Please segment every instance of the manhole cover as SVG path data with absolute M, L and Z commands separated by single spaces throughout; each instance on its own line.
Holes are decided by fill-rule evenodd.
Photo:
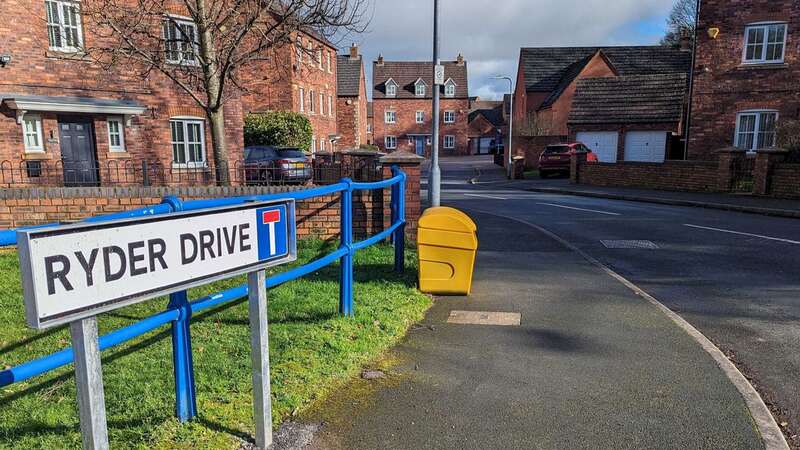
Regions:
M 601 242 L 606 248 L 613 249 L 659 249 L 658 245 L 648 240 L 601 240 Z

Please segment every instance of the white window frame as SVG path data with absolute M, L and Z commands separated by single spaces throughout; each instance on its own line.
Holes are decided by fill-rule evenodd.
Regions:
M 447 97 L 454 97 L 455 95 L 455 90 L 456 86 L 452 79 L 450 79 L 445 83 L 444 88 L 446 98 Z
M 69 53 L 79 52 L 83 50 L 84 40 L 82 27 L 81 4 L 78 0 L 45 0 L 45 16 L 46 20 L 49 45 L 50 50 Z M 75 24 L 65 24 L 64 8 L 76 8 L 75 20 Z M 78 46 L 66 44 L 68 30 L 74 33 L 72 38 L 77 41 Z M 57 35 L 61 45 L 54 45 L 55 32 L 59 34 Z M 57 17 L 52 16 L 52 6 L 55 6 Z
M 296 47 L 296 55 L 298 67 L 303 64 L 303 56 L 304 50 L 302 40 L 302 38 L 298 36 L 295 43 Z
M 415 96 L 418 97 L 425 97 L 426 93 L 426 85 L 420 80 L 418 80 L 415 84 Z
M 45 152 L 43 138 L 43 121 L 40 115 L 34 114 L 25 114 L 22 119 L 21 123 L 23 134 L 23 138 L 24 148 L 26 153 L 41 153 Z M 37 145 L 30 145 L 29 143 L 28 136 L 35 136 L 37 140 Z M 32 123 L 37 128 L 31 132 L 27 128 L 28 123 Z
M 312 154 L 316 153 L 317 149 L 316 139 L 316 135 L 312 135 L 311 150 Z
M 315 94 L 313 90 L 309 90 L 309 113 L 311 114 L 315 114 Z
M 319 70 L 324 70 L 323 65 L 323 50 L 320 48 L 317 49 L 317 54 L 316 56 Z
M 393 110 L 386 110 L 385 113 L 385 123 L 388 124 L 396 124 L 397 122 L 397 112 Z
M 174 117 L 169 120 L 170 124 L 171 140 L 173 156 L 172 166 L 178 168 L 202 168 L 207 167 L 206 142 L 205 137 L 205 120 L 195 117 Z M 188 137 L 188 125 L 199 125 L 201 153 L 199 161 L 189 161 L 188 153 L 183 154 L 187 162 L 177 162 L 175 159 L 175 146 L 179 142 L 172 140 L 172 127 L 173 123 L 180 123 L 183 129 L 184 143 L 184 152 L 188 152 L 185 146 L 190 143 L 186 140 Z
M 454 149 L 455 147 L 455 136 L 453 135 L 445 135 L 443 138 L 443 148 L 446 149 Z M 447 142 L 450 141 L 449 143 Z
M 416 111 L 415 119 L 417 124 L 421 124 L 424 123 L 424 111 Z
M 386 97 L 396 97 L 397 95 L 397 87 L 398 87 L 397 83 L 390 79 L 385 84 L 385 93 Z
M 764 22 L 751 24 L 745 27 L 742 60 L 743 64 L 782 64 L 785 60 L 786 47 L 788 31 L 788 24 L 784 22 Z M 769 29 L 776 26 L 783 26 L 783 41 L 781 42 L 782 50 L 780 59 L 767 59 L 767 50 L 769 46 L 778 44 L 778 42 L 769 42 Z M 760 28 L 764 34 L 764 40 L 760 47 L 760 51 L 761 57 L 756 59 L 747 59 L 747 54 L 749 46 L 749 35 L 752 30 L 758 30 Z
M 332 73 L 332 53 L 331 51 L 327 51 L 326 55 L 327 61 L 326 63 L 327 67 L 327 71 L 328 73 Z
M 197 25 L 191 20 L 186 18 L 171 16 L 166 16 L 162 28 L 162 38 L 164 41 L 164 52 L 166 62 L 170 64 L 189 66 L 198 66 L 199 62 L 198 58 L 199 52 L 199 40 Z M 167 33 L 171 31 L 176 25 L 182 36 L 187 37 L 181 27 L 189 27 L 193 28 L 194 36 L 194 41 L 190 43 L 186 40 L 177 40 L 178 36 L 171 38 Z M 188 46 L 194 59 L 186 59 L 185 56 L 189 51 Z M 180 57 L 177 59 L 171 58 L 169 53 L 177 53 Z M 174 49 L 169 48 L 170 43 L 175 45 Z M 176 39 L 172 42 L 167 42 L 173 39 Z
M 309 40 L 307 44 L 307 51 L 309 63 L 312 65 L 314 65 L 313 47 L 313 42 Z
M 107 134 L 108 138 L 109 152 L 126 152 L 124 129 L 125 122 L 123 117 L 117 116 L 109 116 L 106 118 Z M 112 123 L 116 123 L 118 128 L 117 134 L 119 139 L 119 145 L 112 145 L 114 134 L 111 125 Z
M 762 116 L 768 114 L 775 114 L 775 123 L 777 124 L 779 117 L 779 113 L 777 110 L 763 109 L 758 110 L 749 110 L 738 112 L 736 116 L 736 127 L 734 137 L 734 146 L 745 150 L 749 153 L 753 153 L 761 148 L 758 146 Z M 746 116 L 755 116 L 754 130 L 752 131 L 753 137 L 753 141 L 752 148 L 744 148 L 739 146 L 739 142 L 740 134 L 745 133 L 741 130 L 742 118 Z
M 299 87 L 299 111 L 301 112 L 305 112 L 305 90 L 303 87 Z
M 328 115 L 329 117 L 333 117 L 333 108 L 332 95 L 330 94 L 328 94 Z
M 451 124 L 455 123 L 456 119 L 456 114 L 454 110 L 446 110 L 443 115 L 443 119 L 444 123 Z
M 325 105 L 324 98 L 325 100 L 325 95 L 324 93 L 320 93 L 319 95 L 320 113 L 323 117 L 325 114 Z
M 396 136 L 385 136 L 384 140 L 385 148 L 388 150 L 393 150 L 397 148 L 397 140 Z
M 324 152 L 326 149 L 326 141 L 324 137 L 321 137 L 319 141 L 320 145 L 320 151 Z
M 372 124 L 368 122 L 367 124 L 366 131 L 369 134 L 373 133 L 372 132 Z

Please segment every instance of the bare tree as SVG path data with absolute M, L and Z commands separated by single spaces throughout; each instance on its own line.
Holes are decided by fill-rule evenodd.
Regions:
M 676 0 L 676 1 L 667 20 L 668 29 L 666 35 L 662 39 L 661 44 L 667 46 L 681 46 L 681 39 L 689 39 L 691 43 L 694 39 L 696 25 L 698 0 Z
M 321 41 L 356 32 L 362 32 L 368 24 L 368 0 L 83 0 L 82 9 L 97 37 L 91 47 L 87 46 L 86 53 L 103 66 L 134 71 L 144 80 L 154 72 L 161 73 L 189 95 L 204 111 L 210 126 L 217 183 L 228 184 L 228 156 L 225 135 L 224 104 L 249 90 L 241 75 L 250 71 L 263 70 L 261 63 L 274 57 L 277 51 L 286 46 L 293 46 L 298 33 L 308 34 Z M 304 47 L 303 52 L 315 51 Z

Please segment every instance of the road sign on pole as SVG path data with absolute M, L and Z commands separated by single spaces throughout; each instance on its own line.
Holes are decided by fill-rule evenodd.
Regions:
M 444 65 L 436 63 L 435 67 L 434 76 L 434 84 L 437 85 L 444 85 L 445 83 L 445 69 Z
M 100 313 L 238 275 L 249 274 L 254 358 L 254 388 L 258 441 L 265 448 L 271 441 L 269 389 L 269 360 L 266 333 L 266 298 L 264 269 L 296 260 L 295 200 L 280 200 L 221 208 L 111 222 L 71 225 L 46 229 L 19 231 L 17 236 L 27 321 L 32 328 L 43 329 L 70 322 L 75 362 L 77 391 L 84 449 L 108 449 L 108 437 L 96 316 Z

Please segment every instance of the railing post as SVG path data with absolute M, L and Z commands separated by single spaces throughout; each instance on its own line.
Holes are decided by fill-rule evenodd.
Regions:
M 403 272 L 405 268 L 405 189 L 406 177 L 405 173 L 400 170 L 398 166 L 392 166 L 392 176 L 400 176 L 402 178 L 400 182 L 392 186 L 391 213 L 392 211 L 392 226 L 396 223 L 402 223 L 393 234 L 393 241 L 395 253 L 394 264 L 394 270 L 399 273 Z
M 168 308 L 177 310 L 179 314 L 177 319 L 172 324 L 173 364 L 176 395 L 176 417 L 183 423 L 197 416 L 196 395 L 190 330 L 191 316 L 191 307 L 189 303 L 187 290 L 170 294 Z M 164 197 L 162 203 L 169 205 L 174 212 L 183 211 L 183 202 L 175 196 Z
M 352 317 L 354 316 L 353 299 L 353 289 L 354 279 L 353 274 L 354 266 L 353 261 L 354 251 L 352 246 L 353 242 L 353 203 L 352 199 L 353 189 L 353 183 L 351 179 L 346 178 L 341 181 L 348 186 L 346 190 L 341 193 L 340 232 L 341 238 L 340 249 L 346 249 L 346 254 L 340 258 L 340 297 L 339 310 L 340 314 Z

